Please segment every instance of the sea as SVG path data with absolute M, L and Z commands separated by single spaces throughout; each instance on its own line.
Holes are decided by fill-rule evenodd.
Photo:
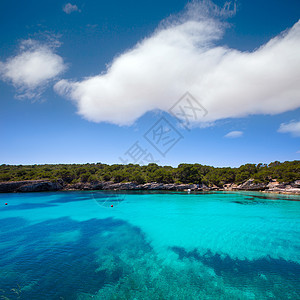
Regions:
M 66 300 L 72 299 L 212 299 L 300 299 L 300 196 L 272 194 L 256 192 L 161 192 L 73 191 L 63 192 L 23 193 L 0 194 L 0 300 L 17 299 L 23 300 L 48 299 Z

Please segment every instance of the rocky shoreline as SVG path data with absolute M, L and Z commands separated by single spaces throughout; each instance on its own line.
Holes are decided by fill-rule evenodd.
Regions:
M 132 182 L 119 183 L 109 182 L 78 183 L 72 184 L 67 184 L 62 180 L 58 180 L 54 182 L 47 180 L 33 180 L 9 182 L 0 182 L 0 193 L 21 192 L 32 192 L 55 191 L 82 190 L 146 190 L 179 191 L 257 191 L 275 193 L 291 194 L 300 195 L 300 180 L 296 180 L 295 182 L 287 183 L 280 183 L 275 180 L 273 180 L 268 183 L 255 183 L 253 179 L 250 179 L 245 182 L 238 185 L 234 183 L 226 184 L 222 187 L 212 186 L 207 186 L 204 184 L 180 184 L 176 183 L 166 184 L 153 182 L 151 183 L 139 184 Z

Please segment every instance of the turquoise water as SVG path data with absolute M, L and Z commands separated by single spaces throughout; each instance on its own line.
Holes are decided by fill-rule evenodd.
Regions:
M 291 196 L 244 192 L 229 193 L 221 192 L 197 194 L 177 193 L 148 193 L 78 192 L 59 192 L 53 193 L 0 194 L 0 299 L 184 299 L 300 299 L 300 196 Z

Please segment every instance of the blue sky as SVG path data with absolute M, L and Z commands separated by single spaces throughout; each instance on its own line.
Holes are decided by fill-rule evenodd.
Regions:
M 0 47 L 0 136 L 0 164 L 84 163 L 88 162 L 119 163 L 123 160 L 134 163 L 147 163 L 154 160 L 163 165 L 176 165 L 183 162 L 222 166 L 238 166 L 245 163 L 267 163 L 277 160 L 300 160 L 300 91 L 296 84 L 300 79 L 300 31 L 298 26 L 300 6 L 299 0 L 275 1 L 255 1 L 241 0 L 224 7 L 225 1 L 214 1 L 219 8 L 213 8 L 212 4 L 196 2 L 187 6 L 187 1 L 155 1 L 0 1 L 0 24 L 1 28 Z M 183 119 L 177 119 L 168 113 L 169 108 L 188 91 L 208 111 L 206 119 L 191 120 L 192 124 L 188 129 L 182 126 Z M 167 120 L 172 127 L 164 129 L 180 133 L 182 137 L 173 147 L 171 138 L 168 145 L 172 147 L 163 155 L 144 136 L 159 120 Z M 130 153 L 137 141 L 141 155 Z M 259 48 L 275 38 L 271 45 Z

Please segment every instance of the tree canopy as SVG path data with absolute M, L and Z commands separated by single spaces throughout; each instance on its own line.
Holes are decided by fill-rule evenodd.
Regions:
M 241 183 L 253 177 L 256 182 L 268 182 L 272 179 L 276 179 L 280 182 L 291 182 L 300 179 L 300 161 L 292 161 L 280 162 L 276 161 L 269 164 L 245 164 L 237 168 L 223 167 L 215 167 L 198 164 L 191 164 L 181 163 L 178 167 L 166 166 L 160 166 L 154 163 L 141 166 L 137 164 L 126 164 L 128 165 L 117 164 L 109 165 L 101 163 L 75 164 L 57 164 L 35 165 L 0 165 L 0 181 L 16 181 L 29 180 L 48 179 L 53 181 L 61 179 L 67 183 L 104 181 L 123 182 L 135 182 L 140 184 L 149 182 L 168 183 L 190 183 L 222 186 L 227 183 Z

